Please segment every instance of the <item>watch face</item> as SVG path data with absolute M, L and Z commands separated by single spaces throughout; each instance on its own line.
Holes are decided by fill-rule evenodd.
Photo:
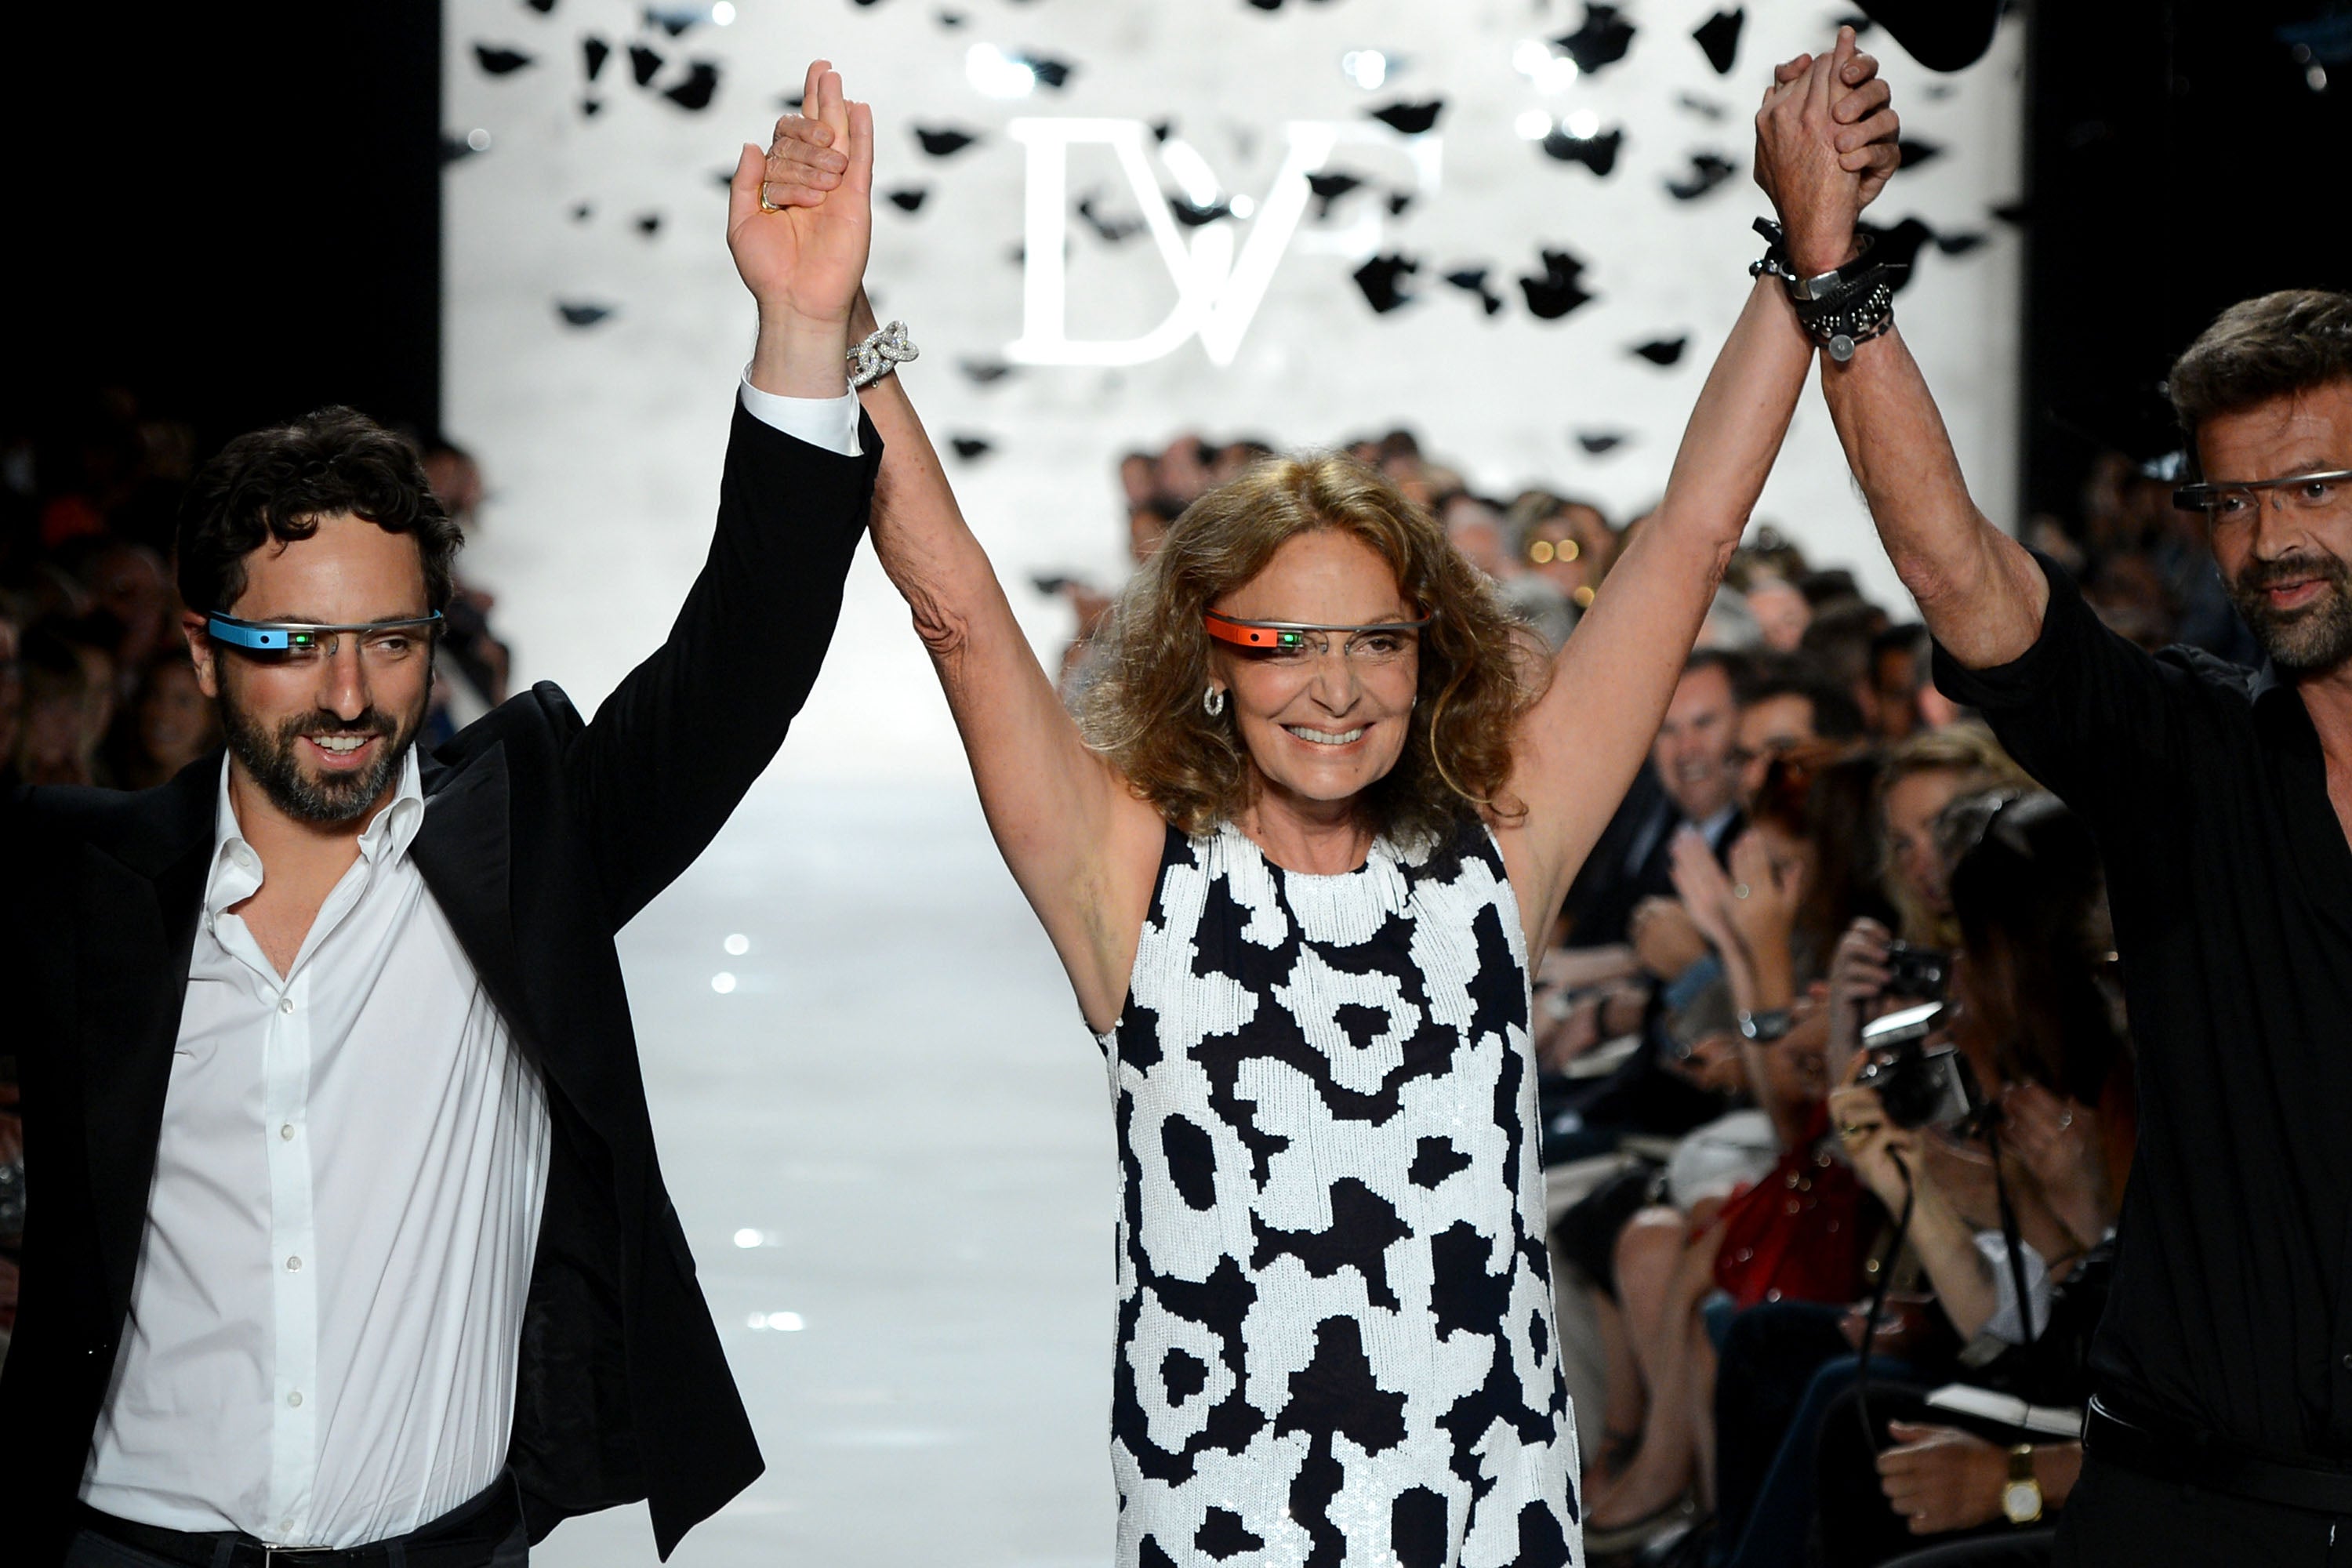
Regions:
M 2011 1481 L 2004 1487 L 2001 1496 L 2002 1506 L 2005 1516 L 2012 1524 L 2031 1523 L 2039 1519 L 2042 1510 L 2042 1497 L 2038 1484 L 2032 1481 Z

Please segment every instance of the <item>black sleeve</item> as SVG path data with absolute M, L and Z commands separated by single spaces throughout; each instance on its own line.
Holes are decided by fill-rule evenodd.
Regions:
M 841 611 L 845 581 L 865 528 L 882 448 L 878 434 L 861 416 L 860 458 L 840 456 L 784 435 L 741 409 L 735 409 L 710 552 L 665 643 L 626 677 L 567 750 L 566 784 L 583 812 L 612 920 L 624 924 L 699 855 L 775 754 L 817 677 Z
M 2034 556 L 2049 583 L 2049 600 L 2036 643 L 2009 664 L 1974 671 L 1964 668 L 1939 642 L 1934 650 L 1934 681 L 1944 696 L 1980 711 L 2000 742 L 2033 777 L 2079 812 L 2095 813 L 2127 791 L 2144 793 L 2161 786 L 2166 760 L 2174 755 L 2193 678 L 2127 641 L 2101 624 L 2067 573 L 2038 552 Z

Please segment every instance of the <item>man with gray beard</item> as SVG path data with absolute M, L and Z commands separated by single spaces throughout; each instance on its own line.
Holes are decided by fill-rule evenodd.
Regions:
M 2209 520 L 2215 560 L 2269 659 L 2252 672 L 2186 648 L 2149 656 L 2100 625 L 2063 572 L 1996 529 L 1973 504 L 1923 377 L 1881 300 L 1865 303 L 1822 363 L 1824 395 L 1890 556 L 1937 641 L 1936 685 L 1984 712 L 2011 752 L 2095 827 L 2107 867 L 2116 939 L 2139 1064 L 2139 1145 L 2123 1214 L 2114 1292 L 2090 1355 L 2095 1395 L 2085 1425 L 2085 1465 L 2058 1527 L 2057 1563 L 2323 1563 L 2352 1549 L 2352 296 L 2303 289 L 2232 306 L 2175 363 L 2168 387 L 2200 476 L 2177 499 Z M 1810 289 L 1861 254 L 1851 226 L 1785 208 L 1788 268 Z M 2039 1518 L 2034 1453 L 2022 1450 L 2003 1503 L 2013 1525 Z M 2094 1135 L 2098 1118 L 2085 1111 L 2074 1135 Z

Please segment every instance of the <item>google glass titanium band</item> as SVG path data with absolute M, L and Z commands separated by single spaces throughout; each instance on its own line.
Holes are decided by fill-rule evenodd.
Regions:
M 394 630 L 432 630 L 443 621 L 442 613 L 436 611 L 426 616 L 359 624 L 331 625 L 287 622 L 252 622 L 216 613 L 207 616 L 206 631 L 213 639 L 244 649 L 273 652 L 307 651 L 316 647 L 321 637 L 347 633 L 358 635 Z
M 1429 626 L 1434 615 L 1411 620 L 1364 625 L 1332 625 L 1254 620 L 1245 620 L 1212 610 L 1204 612 L 1204 627 L 1210 637 L 1241 647 L 1269 649 L 1297 648 L 1303 646 L 1307 635 L 1418 631 Z

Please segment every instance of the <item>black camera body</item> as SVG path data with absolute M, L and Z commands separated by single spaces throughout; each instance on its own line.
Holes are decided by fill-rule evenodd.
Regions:
M 1949 952 L 1895 940 L 1887 945 L 1886 966 L 1890 975 L 1884 991 L 1894 994 L 1939 1002 L 1946 998 L 1951 963 Z
M 1929 1039 L 1943 1023 L 1946 1009 L 1941 1002 L 1932 1002 L 1888 1015 L 1864 1026 L 1861 1039 L 1864 1063 L 1854 1081 L 1875 1090 L 1889 1122 L 1905 1129 L 1957 1128 L 1977 1117 L 1986 1106 L 1966 1058 L 1948 1042 L 1931 1045 Z

